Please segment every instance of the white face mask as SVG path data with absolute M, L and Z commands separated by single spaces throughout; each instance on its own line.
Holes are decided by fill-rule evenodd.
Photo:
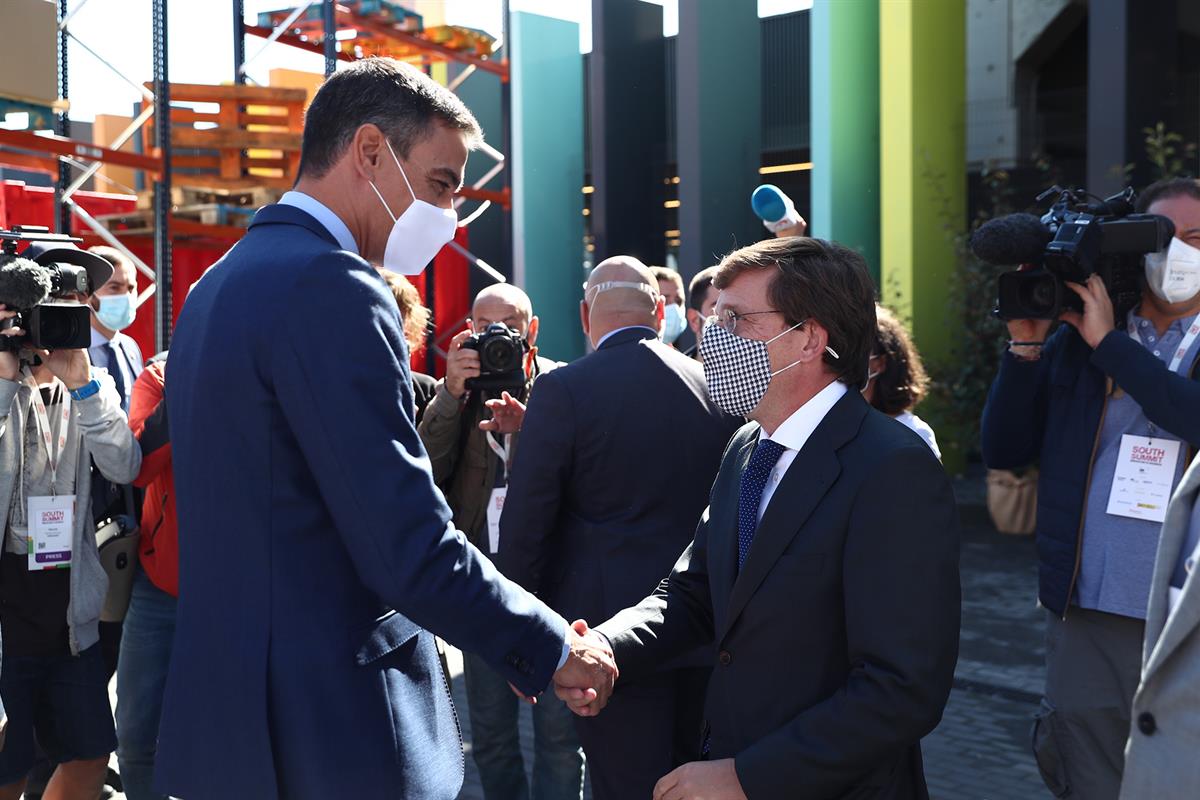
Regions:
M 1200 250 L 1177 238 L 1172 238 L 1170 245 L 1165 251 L 1146 254 L 1144 261 L 1145 273 L 1148 286 L 1155 295 L 1168 303 L 1177 303 L 1191 299 L 1200 293 Z
M 444 245 L 453 240 L 458 222 L 456 212 L 452 209 L 442 209 L 417 198 L 404 170 L 395 154 L 389 141 L 384 138 L 389 150 L 413 198 L 408 208 L 397 219 L 373 182 L 368 181 L 394 222 L 387 241 L 383 261 L 383 267 L 399 274 L 412 276 L 420 274 Z

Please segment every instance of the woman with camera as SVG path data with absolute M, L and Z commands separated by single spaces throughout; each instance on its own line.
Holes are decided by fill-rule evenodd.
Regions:
M 98 622 L 109 583 L 99 560 L 91 510 L 92 462 L 103 476 L 116 483 L 130 483 L 138 472 L 142 455 L 128 426 L 114 382 L 106 372 L 91 367 L 86 350 L 22 351 L 0 347 L 0 513 L 5 523 L 0 568 L 0 630 L 4 652 L 0 666 L 0 694 L 9 718 L 0 757 L 0 798 L 20 798 L 35 757 L 35 742 L 58 766 L 46 789 L 45 797 L 95 799 L 104 781 L 109 756 L 116 744 L 105 671 L 98 642 Z M 24 332 L 11 327 L 0 334 L 15 342 Z M 16 314 L 0 305 L 0 324 Z

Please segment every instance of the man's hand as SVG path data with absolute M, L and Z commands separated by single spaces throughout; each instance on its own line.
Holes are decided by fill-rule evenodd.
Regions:
M 526 409 L 525 405 L 504 391 L 501 399 L 488 400 L 485 405 L 492 413 L 492 419 L 484 420 L 479 423 L 480 430 L 503 434 L 512 434 L 520 431 Z
M 707 762 L 693 762 L 685 764 L 660 779 L 654 788 L 653 800 L 747 800 L 737 775 L 733 758 Z
M 798 221 L 793 225 L 774 231 L 775 238 L 781 238 L 795 236 L 804 236 L 807 230 L 807 221 L 800 215 Z
M 584 717 L 595 716 L 607 703 L 619 673 L 612 651 L 606 640 L 594 631 L 590 631 L 585 620 L 575 620 L 570 629 L 570 652 L 567 662 L 554 676 L 555 693 L 576 714 Z
M 1093 274 L 1084 285 L 1069 282 L 1065 284 L 1080 297 L 1084 304 L 1083 314 L 1073 311 L 1065 311 L 1059 318 L 1076 328 L 1084 340 L 1094 349 L 1115 328 L 1114 309 L 1106 288 L 1101 278 L 1097 275 Z
M 20 363 L 16 351 L 0 350 L 0 379 L 15 381 L 19 380 L 20 374 Z M 24 331 L 16 326 L 0 330 L 0 336 L 12 338 L 23 335 Z M 0 304 L 0 322 L 4 322 L 17 316 L 17 312 L 8 310 L 5 305 Z
M 42 360 L 47 369 L 66 385 L 67 389 L 73 391 L 87 384 L 91 379 L 91 367 L 87 349 L 73 349 L 71 350 L 39 351 Z
M 461 400 L 466 392 L 465 381 L 470 378 L 478 377 L 481 371 L 479 354 L 476 350 L 463 348 L 462 344 L 473 335 L 471 320 L 467 320 L 467 329 L 455 336 L 450 342 L 445 383 L 446 390 L 455 398 Z

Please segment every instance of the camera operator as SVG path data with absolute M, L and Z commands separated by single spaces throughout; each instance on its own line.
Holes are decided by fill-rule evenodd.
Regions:
M 498 543 L 499 519 L 527 398 L 537 378 L 559 364 L 537 355 L 536 341 L 539 323 L 526 293 L 510 284 L 497 284 L 482 290 L 474 300 L 469 328 L 451 339 L 446 378 L 440 382 L 417 429 L 430 458 L 433 475 L 453 512 L 455 526 L 468 534 L 473 544 L 494 557 Z M 526 800 L 533 798 L 579 797 L 582 791 L 584 762 L 570 710 L 558 699 L 544 694 L 535 705 L 533 787 L 527 785 L 518 736 L 518 700 L 505 680 L 476 655 L 464 651 L 464 669 L 472 734 L 472 752 L 487 800 Z M 470 383 L 484 376 L 480 350 L 472 348 L 473 338 L 484 334 L 497 322 L 522 336 L 529 347 L 524 359 L 524 385 L 514 393 L 469 389 Z
M 1141 301 L 1124 319 L 1117 320 L 1104 282 L 1094 274 L 1085 285 L 1067 284 L 1083 303 L 1083 312 L 1064 311 L 1061 328 L 1050 335 L 1051 320 L 1017 319 L 1007 323 L 1011 340 L 989 395 L 982 422 L 982 453 L 989 468 L 1010 469 L 1040 462 L 1037 531 L 1040 603 L 1047 609 L 1047 669 L 1043 704 L 1035 721 L 1033 747 L 1044 781 L 1057 797 L 1116 798 L 1119 788 L 1134 691 L 1138 683 L 1145 615 L 1160 527 L 1167 502 L 1200 440 L 1200 383 L 1196 382 L 1200 348 L 1200 250 L 1200 187 L 1192 180 L 1175 179 L 1154 184 L 1139 197 L 1138 210 L 1163 215 L 1175 224 L 1175 238 L 1165 252 L 1147 254 Z
M 139 471 L 141 453 L 128 426 L 113 380 L 103 369 L 92 369 L 85 349 L 42 351 L 36 367 L 31 353 L 0 349 L 0 494 L 5 533 L 0 566 L 0 629 L 3 639 L 0 689 L 9 717 L 5 743 L 0 753 L 0 798 L 20 798 L 35 755 L 35 741 L 58 766 L 46 790 L 47 797 L 96 798 L 103 784 L 108 758 L 116 743 L 97 628 L 108 582 L 99 560 L 91 512 L 92 462 L 103 476 L 117 483 L 130 483 Z M 0 305 L 0 322 L 11 320 L 16 313 Z M 25 333 L 12 327 L 1 333 L 11 338 Z

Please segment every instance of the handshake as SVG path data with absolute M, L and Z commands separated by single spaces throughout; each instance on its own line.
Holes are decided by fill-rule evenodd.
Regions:
M 611 647 L 605 638 L 595 631 L 589 629 L 585 620 L 575 620 L 568 632 L 569 655 L 566 661 L 553 677 L 555 694 L 577 715 L 585 717 L 596 716 L 609 700 L 619 673 Z M 514 692 L 526 702 L 535 703 L 536 699 L 524 695 L 512 686 Z

